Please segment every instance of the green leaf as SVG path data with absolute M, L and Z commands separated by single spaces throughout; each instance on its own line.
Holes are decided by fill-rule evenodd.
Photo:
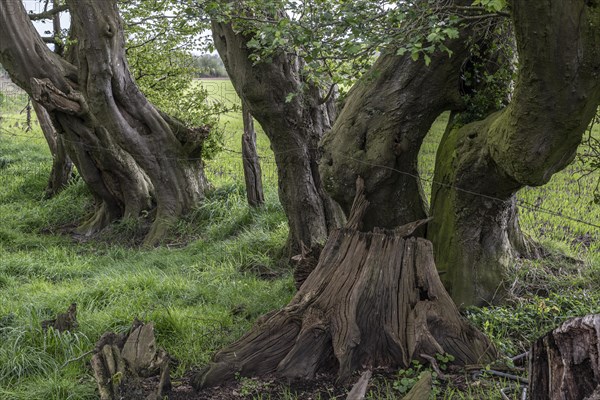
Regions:
M 445 28 L 444 31 L 443 31 L 446 36 L 451 39 L 455 39 L 459 37 L 459 33 L 458 29 L 454 28 Z
M 431 32 L 427 37 L 427 41 L 432 42 L 434 42 L 440 39 L 441 38 L 439 34 L 440 33 L 435 32 Z
M 488 6 L 495 11 L 501 11 L 506 5 L 506 1 L 504 0 L 491 0 Z
M 288 103 L 289 103 L 296 97 L 297 93 L 293 92 L 286 94 L 285 102 Z

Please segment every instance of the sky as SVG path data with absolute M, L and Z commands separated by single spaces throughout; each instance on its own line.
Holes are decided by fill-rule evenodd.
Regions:
M 30 13 L 40 13 L 44 11 L 45 0 L 22 0 L 26 10 Z M 48 36 L 51 34 L 45 31 L 52 31 L 52 20 L 47 20 L 43 21 L 32 21 L 41 36 Z M 70 26 L 70 16 L 68 12 L 61 13 L 61 24 L 63 30 Z M 206 51 L 195 50 L 191 52 L 195 55 L 199 55 L 206 54 Z M 211 32 L 210 31 L 206 31 L 201 34 L 202 37 L 206 36 L 210 36 Z M 52 9 L 52 0 L 50 2 L 48 9 Z M 53 45 L 48 45 L 52 50 Z M 210 54 L 216 54 L 215 50 Z
M 44 11 L 44 7 L 45 1 L 35 0 L 23 0 L 23 3 L 27 12 L 36 14 Z M 49 36 L 51 35 L 45 31 L 49 31 L 51 32 L 53 28 L 52 24 L 52 20 L 47 20 L 43 21 L 32 21 L 41 36 Z M 63 29 L 70 27 L 70 17 L 68 12 L 64 12 L 60 14 L 61 16 L 61 25 Z M 48 9 L 52 8 L 51 0 Z M 51 49 L 54 46 L 50 45 Z

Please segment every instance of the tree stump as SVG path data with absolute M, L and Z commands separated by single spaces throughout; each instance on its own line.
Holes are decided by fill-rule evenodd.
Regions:
M 51 327 L 55 329 L 60 332 L 71 331 L 78 327 L 77 316 L 77 310 L 76 303 L 72 303 L 67 310 L 67 312 L 58 314 L 56 318 L 49 320 L 45 320 L 41 322 L 41 326 L 44 331 Z
M 104 334 L 97 343 L 91 362 L 98 388 L 101 400 L 114 400 L 126 398 L 131 398 L 153 400 L 162 399 L 164 392 L 170 390 L 170 381 L 169 368 L 170 356 L 163 350 L 157 348 L 152 323 L 144 324 L 136 320 L 129 333 L 120 335 L 110 332 Z M 143 383 L 144 379 L 158 375 L 159 379 L 155 389 L 148 390 Z
M 531 400 L 600 400 L 600 314 L 595 314 L 569 320 L 562 325 L 536 341 L 532 347 L 530 355 L 530 381 L 529 391 Z
M 480 363 L 493 359 L 496 353 L 489 340 L 463 318 L 440 282 L 434 263 L 431 243 L 423 238 L 405 237 L 420 224 L 392 231 L 359 232 L 358 227 L 362 214 L 368 205 L 360 184 L 353 211 L 345 228 L 333 231 L 321 254 L 318 264 L 289 304 L 281 310 L 262 316 L 252 329 L 236 342 L 217 353 L 212 364 L 196 377 L 194 384 L 197 388 L 213 386 L 234 378 L 236 374 L 251 376 L 274 374 L 292 379 L 312 379 L 319 370 L 337 372 L 339 380 L 344 381 L 356 370 L 374 367 L 408 367 L 412 359 L 424 361 L 420 355 L 452 354 L 458 364 Z

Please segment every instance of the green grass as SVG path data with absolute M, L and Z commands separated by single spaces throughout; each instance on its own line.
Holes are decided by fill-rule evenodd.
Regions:
M 195 82 L 201 86 L 207 91 L 211 101 L 220 102 L 228 107 L 235 106 L 239 109 L 220 116 L 220 126 L 223 131 L 224 143 L 224 150 L 218 154 L 212 159 L 207 161 L 207 177 L 212 181 L 225 181 L 229 183 L 236 184 L 243 181 L 243 172 L 241 160 L 241 138 L 243 131 L 243 124 L 240 111 L 241 103 L 230 80 L 226 79 L 200 79 Z M 272 150 L 268 139 L 259 124 L 255 122 L 255 128 L 257 135 L 257 147 L 261 163 L 264 186 L 277 186 L 277 172 Z
M 226 150 L 207 162 L 207 174 L 214 186 L 204 202 L 174 228 L 165 246 L 151 251 L 123 245 L 136 230 L 136 221 L 124 221 L 112 227 L 102 240 L 77 242 L 62 232 L 89 213 L 91 198 L 82 181 L 77 179 L 57 197 L 45 201 L 43 194 L 52 161 L 38 127 L 28 133 L 8 121 L 23 119 L 17 102 L 11 102 L 11 111 L 0 124 L 0 399 L 96 399 L 95 386 L 89 366 L 89 352 L 105 331 L 125 332 L 135 317 L 155 323 L 159 342 L 178 362 L 175 375 L 193 366 L 203 365 L 216 350 L 240 336 L 259 315 L 286 304 L 294 292 L 289 269 L 276 260 L 287 236 L 286 219 L 277 197 L 276 172 L 267 138 L 257 125 L 259 154 L 263 157 L 266 203 L 263 209 L 253 210 L 246 205 L 240 155 L 241 119 L 235 112 L 222 116 Z M 521 219 L 525 231 L 552 251 L 555 257 L 539 261 L 518 261 L 511 270 L 515 300 L 508 306 L 469 310 L 468 316 L 508 355 L 525 350 L 534 338 L 571 316 L 600 311 L 600 233 L 585 224 L 535 210 L 522 210 Z M 600 225 L 600 206 L 591 204 L 591 189 L 598 174 L 579 180 L 576 164 L 552 179 L 551 183 L 541 188 L 528 188 L 519 193 L 523 201 Z M 79 327 L 74 333 L 42 332 L 40 322 L 66 310 L 70 303 L 77 302 Z M 444 115 L 436 122 L 422 149 L 420 164 L 425 178 L 431 179 L 436 147 L 444 128 Z M 488 389 L 441 386 L 440 398 L 475 398 L 485 392 L 484 398 L 500 398 L 497 385 Z M 375 381 L 368 399 L 401 398 L 403 372 L 396 380 Z M 228 80 L 202 80 L 214 100 L 238 102 Z M 583 260 L 577 263 L 558 254 Z
M 116 244 L 114 240 L 99 240 L 80 244 L 62 233 L 63 227 L 83 218 L 90 210 L 91 198 L 83 183 L 78 179 L 54 199 L 44 201 L 43 194 L 50 168 L 50 156 L 39 129 L 26 134 L 18 127 L 2 125 L 0 142 L 0 399 L 96 399 L 95 385 L 88 365 L 90 356 L 79 357 L 92 349 L 99 338 L 106 331 L 124 332 L 135 318 L 154 322 L 159 343 L 178 361 L 176 375 L 196 365 L 205 364 L 216 350 L 240 336 L 259 315 L 286 304 L 294 290 L 288 267 L 275 261 L 287 238 L 285 217 L 277 198 L 276 185 L 268 181 L 265 207 L 257 211 L 247 206 L 243 185 L 240 180 L 241 167 L 232 159 L 213 159 L 206 168 L 215 189 L 207 193 L 207 200 L 176 226 L 166 246 L 148 251 Z M 77 302 L 79 327 L 75 333 L 42 332 L 40 322 L 66 310 L 71 302 Z M 125 221 L 111 228 L 105 239 L 128 236 L 135 231 L 135 222 Z

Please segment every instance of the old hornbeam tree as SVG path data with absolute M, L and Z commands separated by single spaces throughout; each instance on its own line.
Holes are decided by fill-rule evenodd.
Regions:
M 600 102 L 600 0 L 523 2 L 515 0 L 509 3 L 515 29 L 519 62 L 519 67 L 514 94 L 509 106 L 481 121 L 449 129 L 443 137 L 437 156 L 432 197 L 432 220 L 427 237 L 433 241 L 437 267 L 445 271 L 444 282 L 458 304 L 477 304 L 493 300 L 502 281 L 504 270 L 514 257 L 529 251 L 527 244 L 519 233 L 513 211 L 515 207 L 514 195 L 521 187 L 542 185 L 574 159 L 578 145 Z
M 282 52 L 275 54 L 269 62 L 254 63 L 250 58 L 252 52 L 247 46 L 252 37 L 236 31 L 231 23 L 215 20 L 212 24 L 213 39 L 237 93 L 263 128 L 270 141 L 275 157 L 278 173 L 279 197 L 287 217 L 290 231 L 288 244 L 291 256 L 304 252 L 318 254 L 332 229 L 341 225 L 343 214 L 336 203 L 326 193 L 318 171 L 318 144 L 324 132 L 330 128 L 335 117 L 334 100 L 332 96 L 326 96 L 316 85 L 306 81 L 302 72 L 302 59 L 295 55 Z
M 460 38 L 451 40 L 447 45 L 452 52 L 451 59 L 446 53 L 436 52 L 430 56 L 430 64 L 426 66 L 424 60 L 413 61 L 411 54 L 397 55 L 393 52 L 387 52 L 380 57 L 368 73 L 353 86 L 332 130 L 326 133 L 321 143 L 323 153 L 320 170 L 326 189 L 345 211 L 349 212 L 354 197 L 354 183 L 357 175 L 364 176 L 367 195 L 372 205 L 365 213 L 364 229 L 381 228 L 392 228 L 427 217 L 427 202 L 424 198 L 417 165 L 419 149 L 432 124 L 441 113 L 447 110 L 457 110 L 464 107 L 460 85 L 461 67 L 469 60 L 469 47 L 465 40 L 466 32 Z
M 264 205 L 264 198 L 260 160 L 258 154 L 256 142 L 256 132 L 254 128 L 254 120 L 247 106 L 243 102 L 242 107 L 243 130 L 242 139 L 242 156 L 244 175 L 246 188 L 247 200 L 250 206 L 257 207 Z
M 510 6 L 517 35 L 520 66 L 518 83 L 510 107 L 484 120 L 463 126 L 452 121 L 438 151 L 431 207 L 432 223 L 428 226 L 426 235 L 433 242 L 437 267 L 444 271 L 443 280 L 455 300 L 462 305 L 486 303 L 501 298 L 505 267 L 517 256 L 537 256 L 537 251 L 519 230 L 514 193 L 525 185 L 541 185 L 573 159 L 577 145 L 598 104 L 598 74 L 599 56 L 598 1 L 582 1 L 569 3 L 551 1 L 529 6 L 517 1 Z M 320 170 L 326 187 L 346 211 L 349 207 L 352 181 L 358 173 L 366 177 L 367 193 L 375 206 L 365 216 L 365 226 L 395 226 L 425 215 L 418 181 L 417 156 L 422 140 L 434 119 L 444 110 L 462 111 L 465 105 L 455 100 L 461 95 L 460 78 L 470 59 L 461 56 L 460 43 L 448 41 L 455 53 L 443 62 L 438 58 L 447 56 L 432 54 L 429 67 L 421 60 L 414 62 L 407 56 L 383 55 L 373 69 L 374 73 L 361 79 L 352 90 L 332 130 L 323 140 L 324 155 Z M 552 14 L 542 29 L 535 24 L 535 17 Z M 471 30 L 471 42 L 477 42 L 477 30 Z M 467 36 L 459 39 L 464 47 Z
M 237 376 L 275 374 L 289 378 L 311 378 L 321 370 L 336 371 L 342 381 L 358 368 L 381 366 L 407 366 L 410 360 L 441 352 L 453 354 L 459 363 L 484 362 L 496 355 L 487 338 L 464 322 L 441 283 L 434 265 L 433 251 L 441 262 L 453 261 L 449 282 L 460 304 L 489 300 L 494 293 L 488 291 L 485 266 L 495 272 L 513 253 L 492 250 L 525 246 L 512 240 L 521 237 L 514 220 L 514 193 L 522 184 L 541 184 L 572 159 L 575 149 L 599 102 L 600 8 L 597 1 L 564 2 L 556 0 L 527 5 L 524 1 L 511 4 L 520 60 L 519 76 L 511 105 L 481 121 L 459 127 L 453 119 L 439 151 L 429 234 L 436 242 L 410 237 L 420 224 L 414 223 L 390 230 L 370 229 L 376 223 L 395 226 L 396 222 L 388 222 L 378 211 L 387 212 L 385 201 L 398 202 L 403 196 L 378 196 L 378 189 L 359 179 L 351 208 L 346 198 L 344 207 L 350 211 L 346 227 L 332 232 L 316 266 L 287 307 L 263 316 L 245 336 L 219 352 L 194 383 L 200 387 L 214 385 Z M 450 60 L 447 71 L 431 57 L 431 71 L 425 64 L 403 63 L 402 57 L 386 55 L 375 66 L 378 73 L 364 79 L 350 94 L 346 104 L 350 111 L 342 112 L 333 131 L 338 133 L 344 125 L 355 134 L 344 155 L 364 157 L 370 146 L 384 154 L 362 163 L 377 168 L 398 169 L 396 157 L 405 148 L 419 149 L 407 140 L 418 142 L 438 113 L 453 106 L 463 62 Z M 416 122 L 409 126 L 418 133 L 387 137 L 403 130 L 401 123 L 409 123 L 423 117 L 423 127 Z M 331 157 L 337 150 L 335 145 L 326 150 L 325 169 L 331 166 Z M 382 182 L 390 178 L 366 167 L 365 171 Z M 377 91 L 384 93 L 393 104 L 377 101 Z M 431 116 L 425 97 L 436 96 Z M 468 258 L 469 254 L 489 253 L 490 257 Z M 403 100 L 408 102 L 405 119 L 401 119 Z M 411 210 L 422 206 L 418 200 L 408 206 Z M 369 206 L 369 195 L 375 195 L 375 207 Z M 418 192 L 417 182 L 404 188 Z M 395 118 L 396 123 L 385 124 L 387 118 Z M 404 212 L 392 215 L 400 221 Z M 377 136 L 379 129 L 388 135 Z M 459 280 L 463 286 L 451 285 Z M 437 69 L 441 76 L 435 81 Z
M 196 387 L 213 386 L 232 379 L 237 375 L 252 376 L 275 374 L 292 379 L 312 379 L 320 371 L 336 372 L 341 381 L 346 380 L 355 371 L 362 368 L 387 367 L 407 368 L 414 359 L 425 361 L 427 356 L 446 353 L 454 355 L 456 364 L 486 363 L 497 355 L 489 340 L 463 318 L 442 285 L 433 261 L 432 244 L 425 239 L 409 237 L 425 220 L 411 223 L 390 231 L 380 230 L 365 233 L 359 229 L 369 204 L 364 195 L 364 182 L 358 178 L 356 196 L 347 224 L 344 228 L 334 230 L 322 252 L 317 266 L 288 305 L 280 310 L 263 316 L 247 334 L 218 353 L 208 368 L 197 376 L 194 383 Z
M 206 183 L 200 158 L 203 141 L 207 134 L 206 130 L 189 128 L 164 114 L 150 104 L 137 87 L 130 74 L 125 56 L 122 23 L 117 8 L 117 1 L 67 0 L 72 16 L 72 35 L 76 40 L 71 49 L 73 63 L 68 61 L 49 50 L 33 26 L 20 0 L 8 0 L 0 2 L 0 61 L 8 71 L 12 79 L 46 109 L 65 143 L 70 157 L 97 200 L 97 207 L 93 216 L 78 229 L 83 234 L 93 234 L 115 220 L 126 217 L 137 217 L 144 211 L 153 211 L 154 221 L 144 243 L 151 245 L 159 241 L 172 221 L 203 199 Z

